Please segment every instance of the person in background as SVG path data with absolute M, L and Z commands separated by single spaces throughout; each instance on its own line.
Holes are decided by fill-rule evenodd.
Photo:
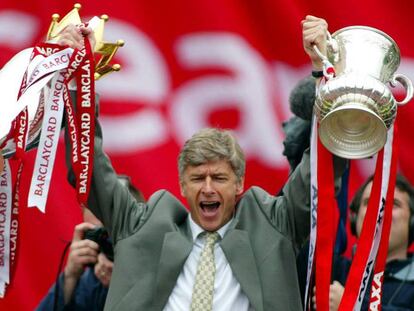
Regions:
M 392 220 L 386 264 L 384 273 L 382 301 L 382 310 L 387 311 L 397 310 L 402 311 L 414 311 L 414 259 L 412 255 L 408 253 L 409 247 L 414 240 L 414 190 L 412 185 L 401 175 L 397 175 L 394 196 L 394 204 L 392 214 Z M 371 192 L 373 180 L 373 175 L 358 189 L 350 205 L 350 225 L 352 234 L 359 238 L 361 230 Z M 331 311 L 337 311 L 344 291 L 344 286 L 339 282 L 333 282 L 330 289 L 330 293 Z M 367 290 L 362 306 L 361 310 L 368 310 L 370 290 Z
M 91 212 L 88 208 L 83 209 L 83 218 L 84 222 L 77 225 L 74 229 L 73 238 L 70 244 L 70 250 L 64 272 L 60 274 L 56 284 L 52 286 L 48 293 L 41 301 L 36 310 L 41 311 L 73 310 L 76 311 L 93 311 L 103 310 L 111 278 L 113 266 L 113 256 L 112 243 L 103 229 L 102 224 Z M 138 201 L 145 201 L 140 191 L 131 184 L 129 176 L 118 175 L 118 179 Z

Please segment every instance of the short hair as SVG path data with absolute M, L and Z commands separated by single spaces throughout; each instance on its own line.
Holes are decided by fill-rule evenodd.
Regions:
M 228 130 L 212 128 L 205 128 L 194 134 L 190 139 L 186 141 L 178 157 L 178 168 L 180 180 L 182 180 L 183 173 L 188 166 L 198 166 L 209 162 L 221 160 L 227 160 L 234 172 L 239 182 L 245 174 L 245 157 L 241 148 L 233 134 Z
M 414 216 L 414 188 L 406 178 L 402 174 L 397 174 L 395 187 L 401 191 L 408 194 L 409 198 L 409 202 L 410 216 Z M 350 205 L 350 210 L 357 214 L 359 210 L 362 198 L 363 193 L 368 184 L 373 180 L 374 176 L 372 174 L 365 182 L 357 191 Z

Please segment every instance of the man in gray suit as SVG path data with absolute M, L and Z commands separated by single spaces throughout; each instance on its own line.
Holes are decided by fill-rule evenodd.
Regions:
M 197 276 L 197 267 L 206 243 L 206 232 L 218 232 L 218 239 L 213 248 L 215 274 L 212 292 L 212 304 L 209 310 L 302 310 L 295 263 L 296 251 L 309 234 L 310 179 L 309 172 L 309 156 L 307 152 L 283 189 L 283 195 L 276 197 L 257 187 L 253 187 L 244 192 L 245 160 L 244 155 L 234 136 L 228 131 L 213 129 L 204 129 L 193 135 L 184 145 L 179 156 L 178 165 L 181 194 L 187 201 L 190 213 L 169 191 L 161 190 L 152 195 L 147 203 L 137 202 L 119 182 L 109 159 L 103 152 L 101 129 L 97 123 L 92 186 L 87 205 L 110 231 L 115 247 L 114 267 L 105 310 L 199 310 L 191 303 Z M 326 24 L 322 19 L 304 21 L 304 29 L 313 29 L 314 33 L 308 39 L 319 45 L 325 35 Z M 345 167 L 346 161 L 335 158 L 335 167 L 338 174 Z M 89 35 L 89 30 L 81 28 L 85 35 Z

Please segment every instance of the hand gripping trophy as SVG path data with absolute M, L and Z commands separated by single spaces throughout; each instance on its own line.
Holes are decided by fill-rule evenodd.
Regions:
M 328 56 L 319 55 L 324 59 L 328 59 L 335 68 L 336 77 L 330 79 L 320 88 L 316 98 L 315 111 L 320 125 L 319 134 L 322 143 L 334 154 L 350 159 L 357 159 L 369 157 L 379 151 L 385 144 L 388 130 L 395 120 L 398 105 L 405 105 L 413 97 L 413 87 L 411 81 L 404 75 L 395 73 L 400 63 L 400 52 L 398 46 L 392 38 L 383 32 L 374 28 L 362 26 L 351 26 L 336 31 L 332 36 L 328 35 Z M 404 99 L 400 103 L 396 100 L 387 85 L 388 83 L 394 87 L 397 82 L 402 84 L 407 93 Z
M 1 155 L 5 158 L 11 157 L 15 152 L 15 143 L 8 135 L 13 122 L 17 115 L 24 107 L 28 107 L 28 129 L 26 149 L 31 149 L 37 146 L 40 135 L 43 114 L 42 113 L 48 86 L 48 82 L 52 79 L 53 74 L 38 80 L 27 88 L 23 94 L 19 97 L 19 90 L 24 75 L 30 76 L 34 74 L 36 67 L 38 67 L 44 57 L 37 57 L 30 59 L 34 48 L 28 48 L 15 55 L 0 71 L 0 91 L 2 95 L 2 105 L 0 105 L 0 149 L 2 149 Z M 99 18 L 95 17 L 90 20 L 88 24 L 94 31 L 96 42 L 93 53 L 101 55 L 100 59 L 96 62 L 94 78 L 96 80 L 109 73 L 120 70 L 120 64 L 115 64 L 111 65 L 110 63 L 118 49 L 124 45 L 123 40 L 119 40 L 113 43 L 103 41 L 104 29 L 104 25 L 108 20 L 108 15 L 103 15 Z M 70 24 L 78 25 L 82 23 L 79 13 L 81 5 L 76 3 L 73 10 L 71 11 L 59 21 L 59 14 L 52 14 L 52 21 L 47 34 L 47 42 L 57 42 L 60 33 L 64 28 Z

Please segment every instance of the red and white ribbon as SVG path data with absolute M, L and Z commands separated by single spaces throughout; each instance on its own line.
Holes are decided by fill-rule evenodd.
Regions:
M 373 279 L 371 286 L 369 310 L 381 310 L 382 287 L 384 271 L 388 252 L 389 238 L 391 227 L 392 217 L 392 213 L 394 202 L 394 195 L 396 176 L 397 168 L 398 140 L 397 129 L 395 125 L 394 125 L 389 132 L 390 143 L 392 146 L 391 164 L 389 170 L 388 187 L 386 197 L 384 216 L 378 219 L 379 222 L 383 222 L 382 227 L 377 234 L 381 235 L 374 272 Z
M 312 125 L 310 145 L 310 172 L 311 176 L 310 191 L 311 196 L 310 199 L 311 205 L 310 222 L 311 232 L 310 230 L 309 248 L 307 264 L 307 277 L 306 284 L 304 309 L 305 311 L 308 309 L 310 301 L 310 290 L 311 282 L 313 275 L 313 271 L 315 250 L 317 230 L 317 218 L 318 194 L 317 171 L 318 166 L 317 159 L 317 123 L 316 118 L 317 117 L 313 116 L 312 121 Z
M 95 123 L 95 97 L 94 74 L 94 65 L 91 48 L 88 40 L 85 40 L 86 56 L 82 65 L 79 69 L 77 76 L 77 118 L 79 127 L 78 134 L 78 158 L 77 187 L 78 200 L 82 205 L 86 206 L 88 196 L 89 196 L 93 167 L 93 159 Z
M 28 197 L 28 207 L 37 207 L 40 211 L 45 212 L 46 203 L 51 180 L 52 173 L 60 134 L 62 120 L 64 108 L 63 97 L 63 91 L 65 78 L 60 71 L 52 80 L 49 96 L 45 106 L 41 134 L 35 163 Z
M 15 184 L 12 188 L 12 175 L 8 161 L 9 160 L 5 160 L 5 170 L 7 170 L 7 176 L 1 176 L 1 182 L 6 188 L 10 187 L 10 190 L 5 190 L 9 195 L 5 200 L 10 212 L 7 213 L 9 217 L 8 221 L 8 230 L 3 233 L 8 236 L 8 246 L 5 245 L 4 267 L 0 279 L 0 299 L 5 296 L 7 285 L 11 283 L 16 269 L 17 257 L 19 242 L 19 209 L 20 179 L 23 168 L 23 165 L 19 164 Z M 22 162 L 19 158 L 18 162 Z
M 11 172 L 8 160 L 5 160 L 4 164 L 4 169 L 0 175 L 0 297 L 4 297 L 5 293 L 6 284 L 10 284 L 10 230 L 11 224 L 12 202 L 12 185 Z
M 43 87 L 48 80 L 43 78 L 50 76 L 50 74 L 62 68 L 67 67 L 68 57 L 73 49 L 66 49 L 61 46 L 48 44 L 46 43 L 34 48 L 30 57 L 31 61 L 23 76 L 18 94 L 17 102 L 19 102 L 26 92 L 33 87 Z M 11 131 L 12 135 L 16 144 L 15 158 L 20 159 L 19 164 L 19 172 L 22 168 L 23 164 L 24 154 L 26 147 L 27 136 L 29 127 L 29 115 L 27 107 L 24 107 L 15 120 L 15 125 Z M 33 67 L 33 60 L 36 58 L 41 58 L 41 60 L 36 62 L 36 66 Z M 46 54 L 51 53 L 57 52 L 55 56 Z M 59 124 L 59 129 L 57 132 L 61 129 Z
M 38 124 L 43 116 L 42 128 L 37 155 L 28 198 L 28 207 L 36 207 L 44 213 L 48 194 L 61 126 L 63 111 L 67 110 L 68 125 L 71 135 L 72 143 L 72 160 L 77 181 L 78 201 L 85 206 L 89 194 L 93 163 L 95 119 L 94 56 L 89 42 L 86 38 L 82 50 L 61 47 L 63 46 L 49 43 L 40 44 L 30 51 L 30 59 L 26 58 L 28 50 L 23 57 L 24 61 L 28 60 L 27 68 L 18 74 L 20 85 L 19 89 L 13 88 L 13 92 L 18 90 L 16 102 L 13 106 L 12 112 L 7 111 L 7 124 L 1 128 L 2 136 L 8 135 L 0 148 L 9 143 L 13 140 L 16 148 L 15 157 L 18 161 L 18 170 L 13 195 L 10 190 L 9 195 L 3 194 L 1 186 L 3 176 L 0 176 L 0 205 L 4 196 L 4 202 L 10 217 L 4 219 L 4 230 L 2 232 L 3 210 L 0 206 L 0 297 L 4 297 L 6 286 L 10 281 L 14 270 L 18 251 L 19 203 L 20 178 L 23 168 L 25 152 L 30 120 Z M 76 77 L 78 90 L 77 111 L 75 116 L 68 92 L 68 84 L 73 77 Z M 34 92 L 38 97 L 40 107 L 36 107 L 36 115 L 32 119 L 29 111 L 27 98 L 31 99 Z M 48 95 L 44 86 L 52 79 Z M 4 243 L 4 257 L 2 251 L 2 237 L 9 246 Z M 10 172 L 8 164 L 3 174 Z M 7 132 L 10 122 L 12 122 L 11 129 Z M 11 190 L 11 176 L 8 181 Z M 14 80 L 13 85 L 18 81 Z
M 322 145 L 318 136 L 318 129 L 315 124 L 312 129 L 312 136 L 311 148 L 315 148 L 311 153 L 311 173 L 312 195 L 311 199 L 317 203 L 315 208 L 312 201 L 311 214 L 311 235 L 314 240 L 316 235 L 316 241 L 311 241 L 308 261 L 313 261 L 313 253 L 315 258 L 316 304 L 318 310 L 329 310 L 329 290 L 331 278 L 332 260 L 336 231 L 338 223 L 338 209 L 335 197 L 334 186 L 333 155 Z M 310 289 L 310 280 L 307 280 L 307 286 L 308 296 Z M 313 198 L 317 195 L 317 201 Z
M 392 209 L 397 157 L 396 144 L 394 140 L 394 127 L 388 131 L 387 143 L 378 155 L 374 180 L 371 195 L 358 244 L 357 250 L 350 270 L 339 310 L 360 310 L 364 295 L 368 287 L 368 281 L 374 267 L 376 267 L 371 293 L 371 310 L 379 310 L 383 271 L 388 247 L 389 223 L 383 230 L 384 216 L 388 222 L 391 216 L 385 216 L 385 210 L 389 213 Z M 336 229 L 337 208 L 333 199 L 333 189 L 334 185 L 333 174 L 325 170 L 331 165 L 331 160 L 327 158 L 324 150 L 319 143 L 316 149 L 317 133 L 317 127 L 315 121 L 312 128 L 311 145 L 311 225 L 310 245 L 308 260 L 308 274 L 306 286 L 305 309 L 309 307 L 310 283 L 313 270 L 313 262 L 316 258 L 316 301 L 318 310 L 329 310 L 329 289 L 331 270 L 333 246 Z M 377 265 L 375 264 L 377 256 L 383 260 L 377 260 Z M 385 202 L 389 203 L 390 207 L 385 207 Z M 323 164 L 324 170 L 320 170 Z M 321 178 L 321 174 L 326 176 Z
M 22 95 L 26 92 L 26 90 L 36 84 L 39 89 L 43 87 L 49 80 L 45 81 L 41 84 L 37 83 L 49 75 L 60 70 L 68 67 L 70 58 L 73 52 L 73 48 L 68 48 L 62 49 L 62 47 L 57 47 L 51 48 L 52 54 L 50 55 L 41 53 L 45 50 L 40 46 L 36 46 L 33 51 L 34 53 L 34 57 L 40 57 L 42 60 L 35 66 L 27 80 L 27 83 L 22 91 Z M 43 45 L 51 46 L 51 44 L 45 44 Z
M 46 104 L 41 136 L 29 193 L 28 207 L 37 207 L 40 211 L 45 212 L 46 205 L 56 153 L 64 108 L 68 110 L 68 122 L 72 140 L 72 161 L 77 181 L 78 201 L 85 205 L 89 191 L 93 160 L 93 141 L 95 104 L 94 97 L 94 69 L 93 56 L 89 41 L 85 40 L 84 48 L 75 50 L 68 61 L 67 68 L 60 70 L 52 81 L 49 99 Z M 68 92 L 68 83 L 75 76 L 78 88 L 77 117 L 74 117 L 72 106 Z
M 89 55 L 83 49 L 79 51 L 48 44 L 33 48 L 30 60 L 36 59 L 34 66 L 31 62 L 23 76 L 18 93 L 17 104 L 34 89 L 42 92 L 41 101 L 46 83 L 52 78 L 48 95 L 43 108 L 43 120 L 41 134 L 34 172 L 29 193 L 28 202 L 29 207 L 35 206 L 44 213 L 54 164 L 64 108 L 69 106 L 67 84 L 71 77 L 68 72 L 68 67 L 75 70 L 70 73 L 78 72 L 77 68 L 83 65 L 88 69 L 88 80 L 93 86 L 93 66 L 93 56 L 89 45 Z M 29 113 L 26 106 L 22 106 L 23 108 L 16 118 L 8 136 L 9 139 L 13 138 L 16 146 L 15 158 L 18 159 L 18 172 L 14 189 L 15 193 L 8 195 L 6 204 L 10 211 L 8 220 L 9 226 L 3 233 L 8 237 L 9 245 L 5 247 L 4 268 L 1 269 L 1 249 L 0 253 L 0 297 L 4 297 L 6 286 L 10 281 L 17 257 L 18 245 L 18 230 L 19 224 L 18 217 L 20 177 L 23 167 L 29 124 Z M 94 98 L 94 86 L 84 87 L 83 98 Z M 87 109 L 95 109 L 94 103 Z M 43 54 L 43 52 L 54 53 L 50 55 Z M 86 54 L 90 57 L 85 61 Z M 1 223 L 0 225 L 0 240 L 1 238 Z M 0 192 L 0 200 L 3 195 Z M 89 156 L 93 157 L 92 151 Z M 91 129 L 90 134 L 94 135 Z
M 387 194 L 391 189 L 388 187 L 390 179 L 391 167 L 395 170 L 395 165 L 391 166 L 391 162 L 396 160 L 397 155 L 393 148 L 393 127 L 387 132 L 387 141 L 384 147 L 378 155 L 375 173 L 370 197 L 361 232 L 359 237 L 356 251 L 347 280 L 343 297 L 338 310 L 360 310 L 366 291 L 369 286 L 369 278 L 374 267 L 381 238 L 389 239 L 380 233 L 382 233 L 385 205 Z

